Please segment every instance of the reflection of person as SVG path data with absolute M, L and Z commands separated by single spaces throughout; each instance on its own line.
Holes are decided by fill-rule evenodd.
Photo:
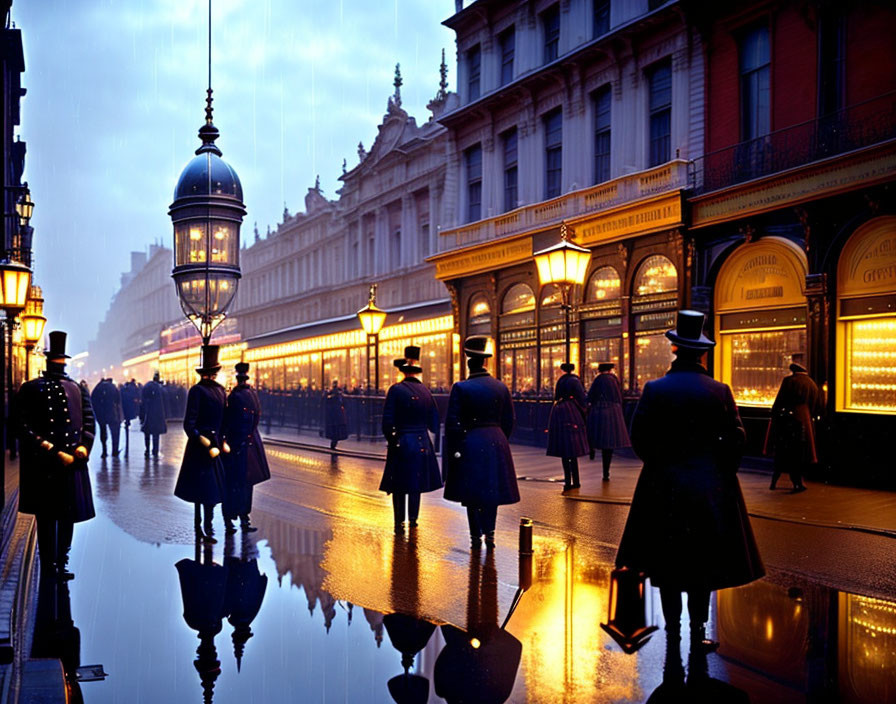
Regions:
M 339 389 L 337 380 L 333 380 L 331 388 L 327 390 L 324 400 L 325 410 L 325 435 L 330 441 L 330 449 L 336 450 L 338 441 L 348 439 L 348 426 L 346 412 L 344 406 L 343 394 Z
M 395 532 L 402 531 L 405 518 L 405 503 L 407 499 L 407 516 L 411 529 L 416 527 L 420 504 L 420 494 L 442 488 L 441 475 L 433 446 L 428 431 L 437 433 L 439 426 L 438 410 L 430 390 L 419 380 L 423 368 L 409 362 L 399 367 L 405 378 L 389 388 L 385 401 L 382 420 L 382 430 L 388 444 L 386 463 L 379 489 L 392 495 Z M 413 353 L 415 349 L 419 357 L 419 348 L 407 349 Z
M 498 505 L 517 503 L 521 499 L 508 439 L 514 426 L 514 412 L 509 390 L 502 382 L 490 376 L 485 367 L 485 360 L 492 355 L 486 351 L 488 337 L 471 335 L 465 342 L 464 349 L 470 374 L 466 380 L 455 383 L 451 388 L 445 426 L 445 450 L 444 455 L 445 499 L 459 502 L 466 506 L 473 550 L 480 549 L 483 534 L 487 548 L 495 548 L 494 534 Z
M 68 581 L 41 580 L 39 586 L 32 645 L 30 657 L 36 659 L 58 659 L 62 664 L 68 696 L 65 701 L 77 704 L 83 701 L 77 674 L 80 663 L 80 631 L 74 624 L 71 611 L 71 601 Z
M 212 558 L 211 546 L 206 544 L 201 561 L 198 554 L 198 546 L 196 559 L 185 558 L 176 563 L 183 601 L 183 617 L 189 628 L 196 631 L 200 641 L 194 666 L 199 674 L 206 703 L 212 701 L 215 683 L 221 671 L 214 640 L 215 636 L 221 631 L 228 576 L 227 568 L 214 562 Z
M 736 475 L 745 433 L 729 386 L 712 379 L 703 364 L 707 350 L 716 344 L 702 334 L 704 316 L 701 312 L 684 310 L 678 312 L 676 328 L 667 332 L 676 358 L 666 376 L 646 383 L 632 421 L 632 442 L 636 453 L 644 462 L 617 555 L 616 564 L 643 571 L 660 590 L 668 640 L 676 644 L 680 638 L 681 592 L 687 592 L 692 652 L 711 645 L 704 639 L 711 591 L 746 584 L 765 574 Z
M 450 704 L 473 702 L 480 704 L 500 704 L 508 699 L 512 691 L 521 657 L 522 645 L 515 637 L 498 626 L 497 572 L 493 553 L 487 553 L 484 566 L 478 557 L 471 556 L 467 605 L 467 631 L 449 625 L 441 626 L 446 645 L 437 658 L 434 668 L 434 682 L 436 694 Z
M 237 669 L 240 670 L 246 642 L 252 637 L 251 624 L 259 612 L 264 598 L 268 581 L 268 577 L 260 572 L 257 563 L 257 552 L 253 553 L 250 541 L 244 538 L 240 558 L 228 554 L 224 561 L 227 572 L 224 606 L 224 613 L 233 629 L 232 638 Z
M 589 449 L 585 423 L 586 395 L 580 377 L 573 373 L 575 365 L 564 362 L 561 366 L 563 373 L 556 383 L 553 406 L 551 410 L 548 426 L 548 437 L 547 456 L 562 458 L 564 474 L 564 492 L 580 487 L 578 457 L 588 454 Z
M 214 380 L 220 368 L 218 361 L 218 345 L 203 345 L 202 350 L 202 365 L 196 370 L 201 380 L 191 388 L 188 395 L 187 408 L 183 423 L 188 439 L 174 492 L 176 497 L 195 504 L 195 529 L 197 537 L 207 542 L 214 542 L 212 525 L 214 505 L 221 502 L 224 491 L 224 474 L 220 452 L 229 453 L 229 447 L 221 432 L 226 402 L 226 393 L 223 387 Z M 200 506 L 204 507 L 204 520 L 200 520 Z
M 240 362 L 235 367 L 237 384 L 229 394 L 224 415 L 223 428 L 224 439 L 232 450 L 225 458 L 225 494 L 222 508 L 227 533 L 234 532 L 233 521 L 239 517 L 243 531 L 254 531 L 249 516 L 252 506 L 253 486 L 269 479 L 271 475 L 258 429 L 260 404 L 256 391 L 248 384 L 249 363 Z
M 614 449 L 632 446 L 623 413 L 621 386 L 618 378 L 612 371 L 616 364 L 606 362 L 598 364 L 598 374 L 593 381 L 588 393 L 589 408 L 587 421 L 589 441 L 593 460 L 595 450 L 602 449 L 603 480 L 610 480 L 610 466 Z
M 159 373 L 155 372 L 152 379 L 143 386 L 141 393 L 141 400 L 139 408 L 139 415 L 142 431 L 145 437 L 145 457 L 150 457 L 150 445 L 152 445 L 152 457 L 159 457 L 159 435 L 167 433 L 167 427 L 163 387 L 159 380 Z
M 111 435 L 112 455 L 117 457 L 119 452 L 120 428 L 123 414 L 120 393 L 111 378 L 104 378 L 95 386 L 91 396 L 91 401 L 94 412 L 95 421 L 99 427 L 102 450 L 101 457 L 105 458 L 108 454 L 106 445 L 107 435 Z
M 73 533 L 73 524 L 95 517 L 87 459 L 94 440 L 95 426 L 89 395 L 65 374 L 65 360 L 70 357 L 65 353 L 66 332 L 54 331 L 49 334 L 49 347 L 46 351 L 47 367 L 42 377 L 30 380 L 22 384 L 16 397 L 14 414 L 19 435 L 21 451 L 19 493 L 19 512 L 35 514 L 42 574 L 68 579 L 74 577 L 66 569 Z
M 770 487 L 773 491 L 781 474 L 787 471 L 792 482 L 794 494 L 805 490 L 802 477 L 807 467 L 818 462 L 815 429 L 815 420 L 821 416 L 823 405 L 822 394 L 802 363 L 803 354 L 794 354 L 790 367 L 791 375 L 783 379 L 772 408 L 771 419 L 766 438 L 765 452 L 774 451 L 774 471 Z

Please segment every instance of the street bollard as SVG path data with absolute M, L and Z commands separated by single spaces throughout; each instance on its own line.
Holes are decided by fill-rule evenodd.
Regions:
M 520 519 L 519 536 L 519 553 L 526 555 L 531 555 L 533 551 L 532 544 L 532 533 L 533 523 L 531 518 L 521 517 Z

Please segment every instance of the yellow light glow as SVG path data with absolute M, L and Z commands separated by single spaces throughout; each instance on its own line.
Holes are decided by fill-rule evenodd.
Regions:
M 472 648 L 477 649 L 481 646 L 481 643 L 479 639 L 474 637 L 475 638 L 470 639 L 470 644 Z
M 191 228 L 189 232 L 189 236 L 191 240 L 195 241 L 199 241 L 202 237 L 203 234 L 201 230 L 197 228 Z

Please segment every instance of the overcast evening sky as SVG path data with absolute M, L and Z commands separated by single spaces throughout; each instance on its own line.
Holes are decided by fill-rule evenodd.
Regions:
M 20 134 L 27 143 L 26 176 L 34 199 L 35 282 L 44 288 L 49 329 L 68 330 L 70 355 L 85 349 L 130 263 L 130 252 L 160 242 L 171 248 L 172 232 L 167 212 L 179 174 L 198 146 L 197 130 L 203 122 L 207 67 L 207 0 L 15 0 L 11 18 L 22 31 L 26 65 Z M 454 12 L 454 0 L 212 0 L 214 122 L 222 133 L 217 143 L 241 179 L 248 213 L 241 232 L 243 243 L 251 243 L 255 221 L 262 233 L 282 220 L 284 201 L 292 214 L 304 208 L 304 195 L 319 173 L 325 197 L 335 198 L 344 157 L 350 169 L 358 163 L 357 142 L 370 149 L 391 93 L 395 63 L 401 63 L 403 107 L 422 124 L 431 116 L 425 107 L 438 88 L 441 48 L 446 48 L 450 88 L 454 90 L 456 63 L 453 33 L 440 23 Z

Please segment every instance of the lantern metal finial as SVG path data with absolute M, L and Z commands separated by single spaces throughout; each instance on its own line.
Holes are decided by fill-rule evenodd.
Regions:
M 568 226 L 565 220 L 561 222 L 560 229 L 560 237 L 563 242 L 569 241 L 572 228 Z

